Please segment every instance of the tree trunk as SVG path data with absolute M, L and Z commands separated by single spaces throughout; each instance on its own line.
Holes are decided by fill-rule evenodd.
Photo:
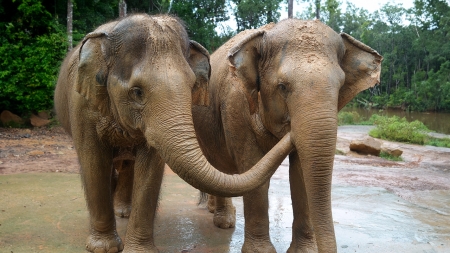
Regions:
M 126 0 L 120 0 L 119 5 L 119 17 L 121 18 L 126 17 L 127 13 L 127 5 L 125 1 Z
M 73 35 L 72 37 L 73 29 L 73 5 L 72 0 L 68 0 L 67 3 L 67 28 L 68 46 L 68 51 L 71 51 L 73 47 Z
M 315 2 L 316 8 L 316 19 L 320 20 L 320 0 L 316 0 Z
M 288 3 L 288 18 L 293 18 L 293 0 L 289 0 Z

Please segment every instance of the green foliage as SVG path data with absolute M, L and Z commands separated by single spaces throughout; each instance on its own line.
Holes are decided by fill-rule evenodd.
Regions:
M 381 151 L 379 156 L 384 159 L 392 161 L 403 161 L 403 159 L 399 156 L 400 157 L 394 156 L 386 152 L 382 151 Z
M 377 126 L 373 129 L 368 134 L 373 137 L 387 140 L 403 142 L 419 144 L 423 145 L 425 141 L 428 136 L 427 133 L 431 131 L 420 121 L 407 122 L 406 118 L 400 118 L 397 116 L 389 117 L 373 114 L 370 120 Z
M 450 138 L 430 138 L 426 140 L 425 145 L 429 145 L 433 146 L 440 147 L 450 148 Z
M 338 125 L 373 125 L 373 122 L 358 114 L 356 111 L 340 111 L 338 114 Z
M 277 22 L 280 17 L 279 9 L 280 7 L 280 3 L 284 0 L 268 0 L 264 1 L 254 0 L 230 0 L 235 5 L 234 12 L 236 20 L 237 26 L 237 31 L 242 31 L 246 29 L 253 29 L 272 22 Z
M 59 64 L 65 54 L 66 44 L 65 35 L 60 26 L 56 23 L 38 0 L 25 0 L 20 2 L 15 16 L 13 22 L 4 23 L 0 23 L 1 42 L 0 51 L 0 109 L 8 109 L 17 113 L 22 114 L 26 112 L 52 108 L 53 104 L 53 91 L 56 80 Z
M 227 37 L 223 38 L 216 32 L 216 28 L 219 23 L 229 19 L 226 12 L 226 1 L 224 0 L 215 1 L 203 0 L 191 0 L 189 1 L 173 0 L 172 4 L 171 13 L 175 14 L 184 20 L 188 28 L 188 31 L 190 38 L 198 42 L 212 52 L 216 49 L 228 39 Z
M 360 116 L 357 112 L 353 111 L 349 112 L 345 111 L 342 111 L 338 113 L 338 125 L 352 125 L 356 124 L 361 121 L 361 117 Z

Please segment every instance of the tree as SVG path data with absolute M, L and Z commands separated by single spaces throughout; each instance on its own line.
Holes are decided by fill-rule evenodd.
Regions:
M 186 22 L 190 38 L 198 42 L 207 48 L 208 50 L 213 51 L 220 46 L 223 42 L 217 33 L 216 30 L 218 23 L 228 20 L 226 5 L 226 1 L 224 0 L 213 1 L 205 0 L 173 0 L 172 3 L 171 13 L 176 15 Z
M 73 46 L 73 5 L 72 0 L 68 0 L 67 3 L 67 28 L 68 46 L 68 51 L 72 50 Z
M 20 114 L 24 113 L 52 108 L 53 102 L 53 91 L 56 80 L 59 64 L 61 60 L 67 51 L 67 38 L 63 28 L 54 20 L 40 0 L 23 0 L 14 2 L 10 5 L 7 12 L 3 13 L 0 21 L 0 110 L 7 109 Z
M 250 0 L 230 0 L 235 6 L 234 11 L 235 19 L 236 17 L 237 29 L 238 31 L 242 31 L 246 29 L 252 29 L 257 28 L 265 24 L 272 22 L 278 22 L 280 15 L 279 11 L 280 3 L 284 0 L 270 0 L 266 1 Z
M 293 18 L 293 0 L 288 0 L 288 18 Z
M 127 5 L 125 1 L 124 0 L 120 0 L 119 3 L 119 17 L 121 18 L 126 17 L 127 13 Z

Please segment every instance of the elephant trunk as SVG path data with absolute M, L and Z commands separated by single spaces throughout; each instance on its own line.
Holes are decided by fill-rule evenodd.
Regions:
M 303 175 L 308 201 L 309 211 L 319 251 L 320 252 L 337 252 L 332 215 L 331 196 L 332 171 L 336 144 L 337 124 L 337 112 L 335 109 L 325 110 L 322 111 L 310 110 L 307 116 L 304 109 L 300 118 L 299 114 L 292 118 L 291 131 L 294 144 L 297 150 L 300 162 Z
M 274 173 L 281 163 L 294 147 L 290 139 L 290 134 L 288 134 L 262 159 L 250 170 L 242 174 L 231 175 L 220 172 L 207 161 L 200 148 L 197 140 L 194 128 L 190 103 L 186 103 L 184 106 L 179 104 L 167 106 L 163 106 L 163 108 L 169 108 L 155 117 L 153 127 L 147 128 L 146 135 L 149 144 L 155 147 L 159 152 L 162 158 L 176 174 L 177 174 L 185 181 L 194 187 L 200 190 L 214 195 L 227 197 L 240 196 L 249 191 L 265 183 Z

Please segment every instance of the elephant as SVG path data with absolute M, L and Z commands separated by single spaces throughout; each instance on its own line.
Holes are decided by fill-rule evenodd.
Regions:
M 227 42 L 211 55 L 211 75 L 209 89 L 210 106 L 193 106 L 194 126 L 201 149 L 213 166 L 226 173 L 243 173 L 249 169 L 260 159 L 284 136 L 289 133 L 295 148 L 289 155 L 289 176 L 293 211 L 292 240 L 287 252 L 337 252 L 331 203 L 331 188 L 333 164 L 337 137 L 337 113 L 357 94 L 379 83 L 382 56 L 373 49 L 345 33 L 339 34 L 318 20 L 287 19 L 275 24 L 271 23 L 256 29 L 242 31 Z M 268 194 L 269 182 L 265 182 L 262 186 L 243 195 L 245 226 L 245 238 L 241 252 L 276 252 L 270 240 L 268 210 Z M 235 223 L 235 211 L 231 199 L 212 195 L 208 202 L 208 209 L 214 212 L 214 224 L 221 228 L 233 227 Z
M 192 105 L 207 106 L 210 69 L 209 53 L 198 43 L 189 39 L 181 19 L 166 15 L 151 16 L 144 14 L 136 14 L 104 24 L 85 36 L 79 44 L 68 53 L 61 66 L 54 95 L 55 109 L 60 123 L 73 140 L 81 168 L 80 173 L 89 215 L 89 233 L 86 243 L 86 249 L 91 252 L 159 252 L 153 241 L 153 226 L 165 163 L 186 182 L 203 191 L 220 196 L 239 196 L 258 187 L 268 179 L 294 147 L 288 134 L 247 173 L 236 175 L 225 174 L 213 167 L 203 155 L 198 143 L 192 119 Z M 133 161 L 125 167 L 133 166 L 131 193 L 132 206 L 124 244 L 117 232 L 113 207 L 114 163 L 123 158 L 122 153 L 130 153 Z

